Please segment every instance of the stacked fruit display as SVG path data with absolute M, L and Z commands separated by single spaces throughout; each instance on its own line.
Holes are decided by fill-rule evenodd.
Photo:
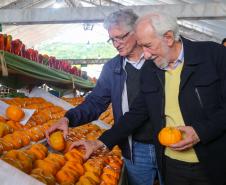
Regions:
M 117 185 L 119 180 L 122 165 L 121 154 L 119 153 L 117 147 L 110 152 L 104 155 L 100 154 L 93 157 L 85 162 L 83 166 L 84 166 L 85 172 L 79 179 L 76 185 L 98 185 L 96 184 L 105 185 Z
M 7 99 L 3 99 L 1 100 L 10 105 L 14 105 L 18 107 L 29 109 L 33 109 L 36 111 L 35 112 L 28 122 L 25 126 L 21 125 L 18 121 L 14 121 L 10 119 L 6 120 L 6 123 L 16 130 L 23 128 L 30 128 L 34 126 L 41 125 L 49 121 L 53 120 L 53 121 L 57 120 L 62 117 L 63 117 L 66 111 L 64 109 L 49 102 L 48 102 L 42 98 L 34 97 L 36 98 L 19 98 Z
M 122 165 L 121 154 L 121 152 L 118 147 L 115 147 L 112 151 L 108 151 L 104 148 L 101 149 L 91 156 L 89 160 L 88 160 L 83 164 L 85 171 L 84 175 L 80 177 L 76 185 L 95 185 L 99 184 L 104 185 L 110 185 L 117 184 L 119 179 L 120 174 Z M 90 124 L 86 124 L 88 125 L 81 126 L 70 130 L 69 135 L 69 141 L 72 140 L 70 141 L 75 141 L 83 139 L 90 140 L 94 140 L 96 139 L 102 134 L 104 130 L 99 128 L 98 126 Z M 68 145 L 70 146 L 70 142 L 69 143 Z M 84 151 L 80 151 L 81 153 Z
M 98 119 L 102 121 L 107 124 L 112 125 L 114 124 L 114 118 L 113 114 L 112 105 L 110 104 L 106 111 L 101 114 Z M 65 98 L 63 97 L 62 99 L 67 102 L 73 105 L 74 106 L 76 106 L 80 104 L 84 101 L 84 98 L 82 97 L 69 98 Z
M 114 118 L 112 109 L 112 105 L 109 105 L 108 109 L 104 112 L 102 113 L 98 119 L 103 121 L 105 123 L 112 125 L 114 124 Z
M 50 142 L 51 146 L 59 151 L 65 150 L 63 152 L 56 154 L 50 147 L 48 148 L 42 144 L 34 144 L 27 149 L 19 150 L 12 150 L 5 152 L 1 159 L 37 179 L 45 184 L 50 185 L 60 184 L 75 185 L 99 185 L 97 184 L 106 185 L 117 185 L 119 180 L 120 175 L 122 166 L 121 153 L 117 146 L 110 152 L 103 148 L 99 150 L 94 154 L 86 161 L 84 161 L 84 150 L 79 148 L 74 148 L 68 152 L 68 148 L 73 141 L 83 139 L 94 139 L 98 137 L 104 131 L 97 126 L 91 124 L 88 124 L 75 128 L 69 130 L 69 141 L 62 140 L 63 137 L 61 132 L 58 131 L 50 135 Z
M 62 97 L 63 100 L 69 103 L 74 106 L 76 106 L 82 103 L 85 99 L 86 98 L 82 97 L 68 98 Z
M 65 111 L 60 107 L 55 106 L 41 98 L 15 98 L 13 99 L 3 100 L 10 105 L 6 110 L 5 114 L 6 118 L 0 115 L 0 154 L 4 152 L 4 151 L 8 151 L 14 149 L 18 149 L 28 145 L 32 142 L 36 142 L 45 138 L 45 131 L 60 118 L 65 114 Z M 31 108 L 36 110 L 34 114 L 30 119 L 26 125 L 22 125 L 19 121 L 24 118 L 24 113 L 21 107 L 26 108 Z M 46 110 L 42 108 L 47 108 Z
M 67 61 L 65 60 L 61 60 L 54 58 L 56 57 L 45 55 L 39 54 L 39 52 L 38 51 L 33 49 L 34 48 L 26 48 L 25 44 L 20 40 L 19 39 L 13 40 L 11 35 L 4 34 L 0 34 L 0 50 L 4 50 L 10 52 L 14 54 L 28 59 L 35 62 L 45 65 L 49 66 L 48 67 L 63 71 L 81 77 L 81 70 L 74 66 L 70 66 L 72 65 Z
M 7 118 L 0 116 L 0 154 L 2 154 L 1 159 L 37 179 L 45 184 L 50 185 L 60 184 L 65 185 L 99 185 L 114 185 L 118 184 L 122 166 L 121 152 L 117 146 L 112 151 L 102 148 L 94 154 L 86 161 L 83 160 L 85 149 L 73 148 L 70 152 L 68 150 L 72 142 L 84 139 L 89 140 L 95 140 L 105 131 L 96 125 L 88 124 L 78 127 L 69 129 L 69 136 L 67 141 L 65 141 L 61 132 L 59 131 L 53 133 L 50 137 L 50 141 L 51 147 L 46 147 L 48 144 L 34 144 L 38 141 L 43 140 L 45 131 L 61 117 L 63 116 L 65 112 L 61 107 L 55 106 L 41 98 L 15 98 L 13 99 L 1 99 L 10 105 L 5 114 Z M 21 125 L 19 121 L 23 118 L 24 114 L 22 108 L 30 108 L 36 110 L 34 114 L 30 119 L 26 125 Z

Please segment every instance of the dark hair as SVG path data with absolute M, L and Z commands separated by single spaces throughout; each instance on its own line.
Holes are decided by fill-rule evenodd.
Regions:
M 222 43 L 223 45 L 225 41 L 226 43 L 226 39 L 225 37 L 222 41 Z

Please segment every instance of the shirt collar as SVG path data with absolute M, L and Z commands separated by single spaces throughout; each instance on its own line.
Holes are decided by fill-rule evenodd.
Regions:
M 123 68 L 125 68 L 126 63 L 130 63 L 133 67 L 139 70 L 139 68 L 140 70 L 143 65 L 145 61 L 144 56 L 144 54 L 142 54 L 138 61 L 133 61 L 129 60 L 126 56 L 124 59 L 123 64 Z
M 182 40 L 180 40 L 182 45 L 180 53 L 178 57 L 174 63 L 173 68 L 174 69 L 180 64 L 184 62 L 184 49 L 183 45 Z M 165 67 L 163 67 L 162 70 L 168 70 L 173 69 L 168 66 Z

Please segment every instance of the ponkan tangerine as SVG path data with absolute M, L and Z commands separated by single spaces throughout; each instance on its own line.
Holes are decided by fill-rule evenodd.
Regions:
M 60 151 L 64 150 L 66 144 L 64 139 L 63 134 L 61 131 L 59 131 L 52 133 L 50 136 L 50 146 L 55 150 Z
M 182 135 L 180 131 L 176 128 L 172 127 L 166 127 L 164 128 L 159 132 L 158 137 L 159 141 L 162 145 L 167 146 L 174 144 L 178 142 L 182 139 Z
M 24 118 L 25 114 L 22 108 L 19 107 L 14 105 L 10 105 L 6 110 L 6 115 L 8 119 L 18 122 L 22 120 Z

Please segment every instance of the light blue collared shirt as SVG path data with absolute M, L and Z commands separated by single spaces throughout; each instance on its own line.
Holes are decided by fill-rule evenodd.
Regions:
M 131 61 L 127 59 L 129 58 L 125 58 L 124 61 L 123 65 L 125 68 L 125 66 L 127 62 L 131 64 L 134 68 L 139 69 L 137 70 L 141 69 L 141 68 L 143 65 L 145 61 L 144 56 L 144 55 L 143 53 L 138 61 Z
M 174 69 L 180 64 L 184 62 L 184 50 L 182 41 L 181 40 L 182 45 L 180 53 L 177 59 L 174 63 L 173 68 Z M 172 68 L 167 65 L 166 67 L 162 68 L 162 70 L 171 70 Z

